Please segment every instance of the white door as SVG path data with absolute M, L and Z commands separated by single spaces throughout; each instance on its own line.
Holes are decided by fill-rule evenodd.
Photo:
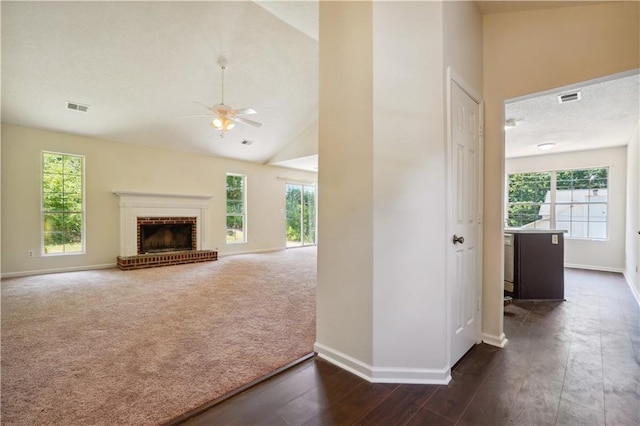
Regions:
M 481 241 L 481 189 L 480 116 L 480 105 L 451 78 L 450 102 L 449 191 L 449 272 L 450 342 L 450 361 L 452 366 L 475 344 L 480 341 L 480 337 Z

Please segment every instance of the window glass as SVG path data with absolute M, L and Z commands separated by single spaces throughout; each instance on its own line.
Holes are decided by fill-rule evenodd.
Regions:
M 242 243 L 246 242 L 246 213 L 245 200 L 246 176 L 235 174 L 227 174 L 226 179 L 226 207 L 227 211 L 226 218 L 226 243 Z
M 84 178 L 84 157 L 76 155 L 42 152 L 42 251 L 43 255 L 59 254 L 84 253 L 84 192 L 83 182 Z
M 509 194 L 509 200 L 507 218 L 508 227 L 522 227 L 538 229 L 549 229 L 550 205 L 551 173 L 542 172 L 544 173 L 531 173 L 513 174 L 508 176 Z
M 608 167 L 586 169 L 564 170 L 540 173 L 526 173 L 512 174 L 508 176 L 508 189 L 507 224 L 511 227 L 567 230 L 567 236 L 571 238 L 600 239 L 607 239 Z

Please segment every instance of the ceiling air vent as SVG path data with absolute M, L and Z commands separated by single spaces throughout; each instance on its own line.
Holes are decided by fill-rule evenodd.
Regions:
M 558 102 L 561 104 L 574 101 L 577 101 L 581 99 L 581 91 L 576 91 L 578 92 L 574 92 L 558 95 Z
M 68 100 L 67 105 L 67 109 L 83 112 L 88 112 L 88 110 L 89 106 L 87 105 L 80 104 L 75 102 L 69 102 Z

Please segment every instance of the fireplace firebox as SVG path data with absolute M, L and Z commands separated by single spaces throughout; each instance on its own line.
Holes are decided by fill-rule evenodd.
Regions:
M 196 217 L 137 217 L 137 232 L 138 254 L 149 254 L 196 250 L 197 244 Z
M 140 254 L 159 253 L 175 251 L 193 250 L 192 231 L 193 224 L 176 224 L 174 225 L 142 225 L 140 228 Z

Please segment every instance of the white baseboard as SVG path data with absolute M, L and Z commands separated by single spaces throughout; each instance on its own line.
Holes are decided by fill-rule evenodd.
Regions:
M 600 271 L 607 272 L 624 273 L 624 269 L 622 268 L 617 268 L 601 266 L 583 265 L 577 264 L 573 264 L 565 263 L 564 266 L 566 268 L 580 269 Z
M 482 336 L 482 341 L 485 343 L 496 347 L 503 348 L 507 345 L 508 341 L 508 340 L 503 332 L 500 336 L 498 336 L 492 335 L 487 333 L 483 333 Z
M 640 291 L 635 287 L 631 278 L 627 271 L 623 271 L 625 272 L 623 274 L 632 293 L 638 305 L 640 306 Z
M 6 278 L 21 277 L 33 275 L 39 275 L 55 273 L 70 272 L 101 269 L 105 269 L 117 267 L 117 263 L 108 263 L 110 264 L 87 265 L 72 267 L 24 271 L 5 273 L 1 274 L 0 278 Z M 271 248 L 252 250 L 237 252 L 222 253 L 218 252 L 218 258 L 222 257 L 245 254 L 254 254 L 286 250 L 282 247 L 274 247 L 276 248 Z
M 55 273 L 72 272 L 85 271 L 89 270 L 106 269 L 118 267 L 116 263 L 110 263 L 108 264 L 91 265 L 83 266 L 62 268 L 58 268 L 38 270 L 22 271 L 19 272 L 3 273 L 0 278 L 26 277 L 27 276 L 49 274 Z
M 218 257 L 224 257 L 237 255 L 250 254 L 266 253 L 267 252 L 281 251 L 285 250 L 285 247 L 276 247 L 274 248 L 259 249 L 253 250 L 239 251 L 227 252 L 223 253 L 219 251 L 218 252 Z
M 314 346 L 314 350 L 318 355 L 321 358 L 372 383 L 395 383 L 418 384 L 434 384 L 445 385 L 449 383 L 451 379 L 449 368 L 441 369 L 421 369 L 390 367 L 374 367 L 343 353 L 316 342 Z

